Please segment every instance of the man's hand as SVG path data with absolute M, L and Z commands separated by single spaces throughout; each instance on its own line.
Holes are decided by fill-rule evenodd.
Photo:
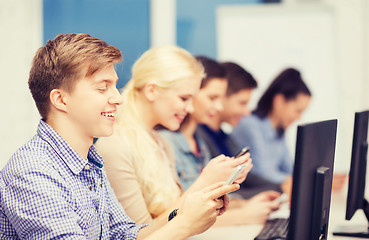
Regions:
M 216 183 L 202 190 L 188 194 L 187 198 L 184 201 L 183 205 L 179 208 L 177 217 L 176 217 L 171 221 L 182 221 L 181 224 L 184 223 L 191 232 L 191 235 L 202 233 L 214 224 L 216 220 L 216 218 L 224 213 L 229 203 L 229 199 L 227 193 L 235 191 L 239 189 L 239 184 L 226 185 L 222 185 L 225 183 Z

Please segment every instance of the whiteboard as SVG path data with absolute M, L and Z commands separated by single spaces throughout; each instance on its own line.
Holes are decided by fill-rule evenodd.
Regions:
M 258 99 L 272 80 L 284 69 L 288 67 L 293 67 L 299 69 L 312 94 L 312 100 L 302 119 L 289 128 L 286 135 L 291 155 L 294 156 L 296 136 L 296 125 L 305 122 L 318 121 L 340 117 L 340 108 L 339 87 L 337 75 L 338 62 L 337 57 L 337 35 L 334 12 L 328 6 L 320 4 L 301 4 L 297 5 L 285 4 L 267 4 L 263 5 L 236 5 L 220 6 L 217 10 L 216 16 L 217 30 L 217 56 L 220 61 L 233 61 L 241 65 L 253 75 L 258 82 L 258 88 L 254 91 L 249 108 L 254 109 Z M 340 149 L 336 149 L 336 156 L 343 155 L 339 153 Z M 336 158 L 336 165 L 339 160 Z

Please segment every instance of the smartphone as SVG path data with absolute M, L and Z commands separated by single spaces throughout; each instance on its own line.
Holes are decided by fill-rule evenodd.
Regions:
M 247 146 L 243 148 L 235 155 L 235 158 L 241 157 L 242 156 L 250 151 L 250 148 Z
M 226 182 L 225 185 L 229 185 L 234 183 L 234 182 L 239 176 L 243 170 L 246 166 L 247 165 L 239 165 L 233 172 L 229 177 Z
M 288 195 L 285 193 L 282 194 L 277 198 L 274 200 L 276 202 L 282 204 L 288 201 Z

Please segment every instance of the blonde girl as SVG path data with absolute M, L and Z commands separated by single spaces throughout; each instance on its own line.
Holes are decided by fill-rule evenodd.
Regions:
M 130 217 L 138 223 L 151 223 L 155 220 L 166 220 L 169 213 L 180 205 L 184 196 L 189 192 L 197 191 L 216 182 L 225 181 L 237 165 L 246 163 L 247 167 L 237 182 L 242 182 L 246 177 L 247 172 L 251 169 L 252 165 L 248 160 L 249 155 L 231 161 L 228 157 L 221 155 L 214 159 L 186 192 L 183 191 L 176 173 L 174 157 L 169 144 L 155 131 L 155 127 L 162 126 L 170 130 L 177 130 L 187 114 L 193 111 L 192 100 L 199 90 L 204 73 L 202 65 L 189 53 L 183 49 L 173 46 L 163 46 L 150 49 L 139 58 L 132 68 L 132 78 L 125 87 L 122 93 L 124 100 L 117 113 L 117 119 L 113 136 L 99 139 L 96 143 L 96 147 L 106 162 L 105 166 L 109 180 L 120 202 Z

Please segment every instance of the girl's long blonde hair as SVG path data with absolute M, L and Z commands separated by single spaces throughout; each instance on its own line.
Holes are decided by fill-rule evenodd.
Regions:
M 117 133 L 122 137 L 129 146 L 132 151 L 134 158 L 134 165 L 137 177 L 148 209 L 152 217 L 155 218 L 168 208 L 180 196 L 181 191 L 174 180 L 168 165 L 163 159 L 163 152 L 159 145 L 150 132 L 145 127 L 141 119 L 145 117 L 140 115 L 137 110 L 137 100 L 146 84 L 151 83 L 164 90 L 174 87 L 181 81 L 189 79 L 195 76 L 202 78 L 204 74 L 203 66 L 188 52 L 181 48 L 173 46 L 162 46 L 153 48 L 147 51 L 137 60 L 132 69 L 132 77 L 123 90 L 122 94 L 124 101 L 119 110 L 117 115 L 116 128 Z

